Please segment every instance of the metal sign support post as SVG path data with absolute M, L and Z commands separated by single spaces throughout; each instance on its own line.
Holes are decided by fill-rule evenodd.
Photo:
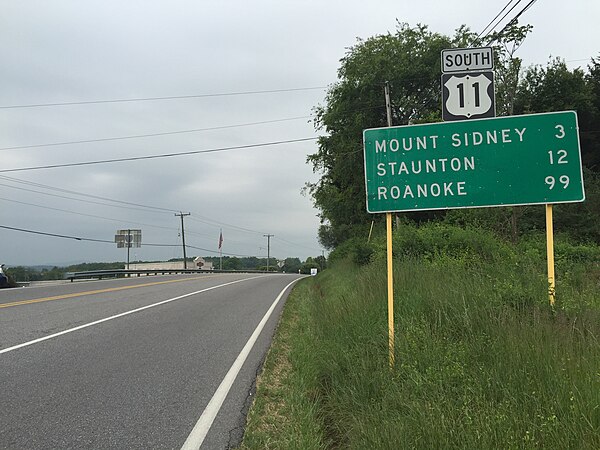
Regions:
M 130 258 L 131 238 L 131 231 L 129 228 L 127 231 L 127 236 L 126 240 L 127 244 L 127 270 L 129 270 L 130 264 Z
M 390 368 L 394 368 L 395 358 L 395 349 L 394 326 L 394 305 L 393 272 L 392 223 L 392 213 L 387 212 L 386 217 L 387 253 L 387 283 L 388 305 L 388 315 L 389 363 Z
M 548 293 L 550 306 L 554 308 L 556 295 L 555 290 L 555 275 L 554 252 L 553 223 L 553 214 L 552 204 L 546 204 L 546 221 L 547 243 L 547 258 L 548 280 Z
M 129 270 L 130 266 L 130 248 L 134 247 L 137 248 L 141 247 L 141 239 L 142 237 L 140 229 L 127 229 L 123 230 L 117 230 L 115 237 L 115 243 L 117 244 L 117 248 L 127 248 L 127 256 L 126 269 Z
M 390 368 L 393 368 L 395 363 L 395 348 L 394 325 L 394 300 L 393 277 L 393 260 L 392 227 L 392 213 L 388 212 L 386 214 L 386 230 L 387 252 L 387 285 L 388 307 L 388 330 L 389 352 L 389 364 Z M 390 94 L 389 82 L 385 82 L 385 96 L 388 128 L 392 126 L 392 116 Z

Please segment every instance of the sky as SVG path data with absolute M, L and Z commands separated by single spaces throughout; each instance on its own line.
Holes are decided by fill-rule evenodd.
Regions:
M 431 31 L 451 35 L 462 23 L 479 33 L 504 7 L 509 0 L 414 1 L 296 0 L 195 0 L 85 0 L 0 0 L 0 225 L 14 229 L 0 228 L 0 262 L 9 265 L 65 265 L 81 262 L 126 260 L 126 250 L 113 243 L 117 230 L 142 229 L 142 247 L 131 249 L 130 260 L 154 261 L 182 257 L 180 212 L 186 213 L 184 225 L 188 256 L 217 256 L 220 232 L 223 236 L 222 255 L 270 257 L 277 258 L 319 256 L 323 251 L 316 236 L 320 220 L 309 196 L 302 194 L 304 184 L 317 181 L 320 176 L 305 159 L 317 150 L 315 138 L 324 130 L 315 130 L 311 117 L 315 106 L 323 104 L 327 87 L 336 82 L 340 60 L 357 39 L 395 31 L 397 21 L 428 25 Z M 520 23 L 531 23 L 534 28 L 517 53 L 527 65 L 547 63 L 550 57 L 562 57 L 570 68 L 587 66 L 590 57 L 600 56 L 599 2 L 595 0 L 538 0 L 521 17 Z M 66 167 L 31 169 L 37 167 L 207 150 L 211 152 L 161 158 Z M 523 0 L 497 29 L 528 3 Z M 51 236 L 46 234 L 89 239 L 81 240 Z

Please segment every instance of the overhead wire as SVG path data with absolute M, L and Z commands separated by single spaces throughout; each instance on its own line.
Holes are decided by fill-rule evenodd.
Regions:
M 168 230 L 172 231 L 176 228 L 149 224 L 145 223 L 131 221 L 95 215 L 57 208 L 11 199 L 0 197 L 0 200 L 34 207 L 77 215 L 87 217 L 104 220 L 117 222 L 122 223 L 127 223 L 137 225 L 141 225 L 149 227 Z
M 531 6 L 538 0 L 530 0 L 528 4 L 518 13 L 515 15 L 507 25 L 507 26 L 511 24 L 512 23 L 516 23 L 516 22 L 521 15 L 529 9 L 531 8 Z M 502 29 L 501 33 L 503 31 Z
M 313 247 L 310 247 L 302 244 L 298 244 L 285 239 L 277 236 L 274 236 L 273 238 L 274 240 L 278 240 L 293 246 L 300 247 L 308 250 L 317 251 L 321 252 L 321 249 L 318 250 Z
M 254 255 L 248 255 L 229 253 L 216 251 L 204 248 L 186 244 L 186 248 L 197 249 L 195 250 L 200 250 L 212 253 L 225 255 L 226 256 L 245 257 L 249 258 L 258 257 Z
M 165 154 L 140 156 L 138 157 L 118 158 L 103 160 L 99 160 L 83 162 L 69 163 L 27 167 L 7 169 L 0 170 L 0 173 L 5 173 L 25 171 L 71 167 L 84 166 L 113 163 L 145 160 L 165 158 L 175 157 L 189 155 L 211 153 L 235 150 L 273 146 L 285 144 L 311 141 L 319 139 L 320 136 L 313 137 L 294 139 L 236 146 L 216 148 L 211 149 L 169 153 Z
M 106 197 L 89 194 L 66 189 L 51 186 L 43 184 L 15 178 L 4 175 L 0 175 L 0 179 L 2 179 L 13 182 L 55 191 L 60 192 L 68 193 L 80 196 L 103 200 L 125 205 L 137 207 L 169 213 L 177 212 L 180 210 L 165 208 L 137 203 L 114 199 Z
M 5 229 L 16 231 L 29 233 L 33 234 L 49 236 L 61 238 L 70 239 L 81 241 L 89 241 L 94 242 L 109 243 L 114 244 L 114 241 L 111 241 L 99 239 L 88 238 L 59 234 L 32 230 L 2 225 L 0 225 L 0 228 Z
M 482 40 L 486 38 L 492 33 L 493 33 L 495 28 L 516 8 L 523 0 L 517 0 L 512 6 L 496 23 L 493 27 L 489 29 L 489 30 L 485 35 L 481 36 Z
M 87 200 L 58 195 L 30 189 L 0 183 L 0 186 L 3 186 L 28 192 L 36 193 L 93 204 L 98 204 L 113 207 L 126 208 L 136 210 L 147 211 L 143 207 L 152 210 L 148 212 L 166 212 L 171 213 L 180 211 L 177 209 L 170 209 L 113 199 L 65 189 L 15 178 L 3 175 L 0 175 L 0 179 L 9 181 L 56 191 L 70 193 L 84 197 L 97 198 L 116 203 L 128 205 L 128 206 L 115 205 Z M 264 232 L 243 227 L 231 224 L 206 217 L 196 212 L 192 211 L 192 215 L 187 219 L 200 223 L 216 227 L 220 227 L 258 234 L 264 234 Z M 191 234 L 196 234 L 200 236 L 211 237 L 210 235 L 203 233 L 199 233 L 192 230 L 186 231 Z M 30 204 L 34 207 L 39 205 Z M 131 205 L 135 206 L 132 209 Z
M 509 0 L 507 3 L 497 15 L 483 28 L 481 32 L 477 35 L 476 40 L 480 40 L 479 39 L 483 34 L 494 22 L 504 11 L 514 0 Z M 490 29 L 493 30 L 497 25 L 496 23 L 496 25 Z M 517 0 L 520 1 L 522 0 Z
M 38 144 L 27 146 L 10 147 L 4 149 L 11 149 L 26 148 L 36 146 L 45 146 L 91 142 L 106 140 L 111 140 L 153 136 L 167 134 L 177 134 L 181 132 L 191 132 L 204 130 L 228 128 L 239 126 L 246 126 L 264 123 L 270 123 L 288 120 L 294 120 L 302 118 L 308 118 L 312 116 L 300 116 L 292 118 L 277 119 L 270 121 L 254 122 L 246 124 L 229 125 L 195 130 L 181 130 L 173 132 L 156 133 L 145 135 L 125 136 L 79 141 L 74 141 L 58 143 Z M 10 181 L 76 195 L 91 198 L 95 198 L 130 206 L 135 206 L 160 211 L 174 212 L 174 210 L 107 198 L 59 188 L 0 175 L 0 178 Z M 254 233 L 262 233 L 262 232 L 206 218 L 206 220 L 197 219 L 198 215 L 193 219 L 214 226 L 221 226 L 232 229 Z M 14 186 L 4 185 L 11 188 L 78 201 L 82 201 L 109 206 L 118 206 L 52 194 Z M 248 148 L 263 145 L 274 145 L 282 143 L 305 141 L 320 139 L 318 137 L 304 139 L 236 147 L 235 148 Z M 41 207 L 58 211 L 82 215 L 86 214 L 24 202 L 19 203 L 37 207 Z M 148 159 L 158 157 L 180 156 L 177 154 L 170 154 L 166 155 L 155 155 L 147 157 L 125 158 L 119 160 L 127 160 Z M 213 151 L 222 151 L 234 148 L 222 148 L 181 153 L 183 154 L 206 153 Z M 26 170 L 33 170 L 39 168 L 52 168 L 59 165 L 43 167 L 1 170 L 0 172 L 6 172 Z M 111 160 L 69 164 L 60 166 L 85 165 L 95 163 L 114 162 Z M 383 107 L 381 105 L 358 109 L 356 111 Z M 145 224 L 141 224 L 145 226 L 151 226 L 167 229 L 171 228 Z M 107 219 L 107 218 L 99 216 L 86 215 L 96 218 Z M 204 235 L 190 230 L 187 231 L 192 234 Z M 12 105 L 17 107 L 21 106 L 25 107 L 37 105 Z M 290 244 L 302 247 L 302 245 L 286 241 Z M 8 201 L 19 202 L 9 199 L 4 199 Z M 272 93 L 281 91 L 268 91 Z M 127 99 L 128 102 L 135 99 Z M 254 92 L 263 93 L 267 91 Z
M 8 230 L 21 232 L 52 237 L 82 241 L 113 244 L 116 243 L 112 240 L 90 238 L 77 236 L 46 232 L 2 225 L 0 225 L 0 228 Z M 148 243 L 143 243 L 143 246 L 158 247 L 180 247 L 179 244 Z M 212 250 L 194 246 L 192 245 L 186 245 L 186 248 L 196 249 L 213 253 L 219 253 Z M 243 255 L 223 252 L 222 254 L 227 256 L 246 257 L 258 257 L 253 255 Z
M 109 203 L 105 203 L 97 201 L 82 199 L 61 195 L 51 193 L 33 189 L 29 189 L 22 187 L 16 186 L 12 186 L 4 183 L 0 183 L 0 185 L 12 189 L 28 192 L 59 198 L 81 202 L 85 203 L 99 205 L 130 210 L 135 210 L 145 212 L 149 212 L 148 210 L 136 207 L 120 205 L 114 205 Z
M 223 226 L 227 228 L 257 234 L 264 234 L 265 232 L 260 231 L 247 228 L 236 225 L 231 224 L 210 219 L 203 216 L 191 210 L 192 214 L 188 219 L 194 221 L 208 225 L 218 227 Z
M 530 0 L 528 4 L 523 7 L 511 20 L 507 22 L 505 26 L 498 32 L 498 35 L 502 35 L 502 34 L 507 28 L 513 24 L 517 23 L 519 17 L 531 7 L 537 0 Z M 509 12 L 503 16 L 502 20 L 514 9 L 514 5 L 509 11 Z M 490 40 L 486 45 L 490 45 L 494 40 Z M 516 6 L 524 0 L 519 0 L 515 5 Z M 491 31 L 484 36 L 487 37 L 491 34 Z
M 128 223 L 172 231 L 176 230 L 177 228 L 163 226 L 106 217 L 89 214 L 42 205 L 5 198 L 0 197 L 0 200 L 30 206 L 72 214 L 88 217 L 101 219 L 124 223 Z M 264 234 L 263 232 L 227 223 L 204 217 L 197 213 L 193 212 L 193 215 L 187 218 L 196 222 L 206 224 L 215 227 L 219 227 L 258 234 Z M 21 190 L 29 192 L 93 204 L 98 204 L 104 206 L 114 207 L 144 211 L 144 209 L 127 206 L 115 205 L 53 194 L 41 191 L 14 186 L 0 183 L 0 186 Z M 5 179 L 16 182 L 28 183 L 48 189 L 71 192 L 75 192 L 38 183 L 29 182 L 5 176 L 0 176 L 0 179 Z M 213 237 L 206 233 L 200 233 L 188 228 L 185 233 L 209 238 Z M 140 205 L 139 204 L 131 202 L 124 202 L 104 197 L 100 197 L 109 201 L 126 203 L 131 205 Z M 150 208 L 164 210 L 170 213 L 176 210 L 171 210 L 145 205 L 141 205 L 145 208 Z M 75 193 L 78 195 L 96 197 L 89 194 Z M 286 241 L 292 245 L 302 246 L 288 241 Z M 229 242 L 241 242 L 228 239 Z
M 251 126 L 289 121 L 315 118 L 311 115 L 291 117 L 238 124 L 225 125 L 195 129 L 170 131 L 155 133 L 139 134 L 120 136 L 112 136 L 101 138 L 86 139 L 70 141 L 53 142 L 23 145 L 4 147 L 0 147 L 0 151 L 4 151 L 33 148 L 39 148 L 55 146 L 83 144 L 87 143 L 108 142 L 122 140 L 128 140 L 144 138 L 174 135 L 200 132 Z M 351 113 L 369 110 L 383 107 L 386 105 L 379 105 L 375 106 L 370 106 L 363 108 L 358 108 L 346 111 L 346 113 Z
M 275 93 L 292 92 L 327 89 L 327 86 L 314 86 L 312 87 L 306 87 L 282 89 L 260 90 L 202 94 L 192 95 L 152 97 L 130 98 L 96 100 L 46 103 L 6 105 L 0 105 L 0 109 L 36 108 L 43 107 L 71 106 L 76 105 L 104 104 L 117 103 L 142 102 L 185 99 L 218 97 L 237 96 Z
M 1 147 L 0 151 L 4 151 L 20 149 L 41 148 L 45 147 L 69 145 L 89 143 L 117 141 L 120 140 L 127 140 L 143 138 L 165 136 L 183 134 L 193 133 L 226 129 L 276 123 L 311 118 L 311 116 L 297 116 L 294 117 L 270 120 L 239 124 L 219 126 L 194 129 L 165 132 L 133 135 L 121 136 L 102 138 L 60 142 L 25 145 L 6 147 Z
M 39 235 L 69 239 L 80 241 L 84 241 L 115 244 L 114 240 L 97 239 L 93 238 L 82 237 L 46 232 L 2 225 L 0 225 L 0 228 L 15 231 L 22 232 Z M 162 247 L 179 247 L 179 245 L 172 244 L 152 243 L 144 243 L 143 246 Z

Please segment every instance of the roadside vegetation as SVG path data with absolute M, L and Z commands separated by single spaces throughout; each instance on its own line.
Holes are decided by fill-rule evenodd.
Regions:
M 337 82 L 330 86 L 322 104 L 315 106 L 315 128 L 321 132 L 317 151 L 307 158 L 320 178 L 304 188 L 320 212 L 319 242 L 331 251 L 328 270 L 299 284 L 290 296 L 257 389 L 242 448 L 353 449 L 455 448 L 476 449 L 600 449 L 600 148 L 600 58 L 591 57 L 586 68 L 569 68 L 561 58 L 552 59 L 544 66 L 523 67 L 517 51 L 533 28 L 513 20 L 500 31 L 485 37 L 485 42 L 463 25 L 450 37 L 429 30 L 427 26 L 398 23 L 396 31 L 358 40 L 341 59 Z M 557 302 L 554 308 L 549 307 L 543 206 L 403 212 L 394 224 L 395 363 L 391 370 L 388 364 L 387 295 L 384 215 L 367 214 L 362 130 L 388 126 L 383 86 L 389 85 L 392 126 L 441 122 L 440 55 L 442 49 L 488 46 L 494 47 L 496 116 L 570 110 L 577 111 L 586 196 L 584 203 L 555 206 L 554 215 Z
M 391 371 L 388 362 L 385 242 L 380 237 L 368 245 L 347 244 L 331 255 L 334 267 L 299 284 L 288 300 L 277 335 L 257 384 L 257 397 L 250 413 L 242 449 L 390 448 L 493 448 L 600 449 L 600 247 L 574 243 L 563 237 L 557 238 L 557 303 L 554 311 L 548 304 L 543 234 L 524 238 L 515 245 L 487 230 L 437 223 L 419 227 L 403 224 L 394 232 L 396 363 Z

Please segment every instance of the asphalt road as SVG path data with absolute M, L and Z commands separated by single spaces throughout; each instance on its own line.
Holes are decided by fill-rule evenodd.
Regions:
M 202 449 L 221 449 L 237 445 L 242 436 L 246 413 L 252 399 L 255 377 L 266 352 L 289 289 L 274 303 L 283 291 L 299 275 L 196 274 L 192 275 L 135 278 L 20 289 L 0 289 L 0 449 L 55 449 L 84 448 L 151 449 L 193 447 L 202 442 Z M 270 309 L 272 313 L 261 331 L 256 329 Z

